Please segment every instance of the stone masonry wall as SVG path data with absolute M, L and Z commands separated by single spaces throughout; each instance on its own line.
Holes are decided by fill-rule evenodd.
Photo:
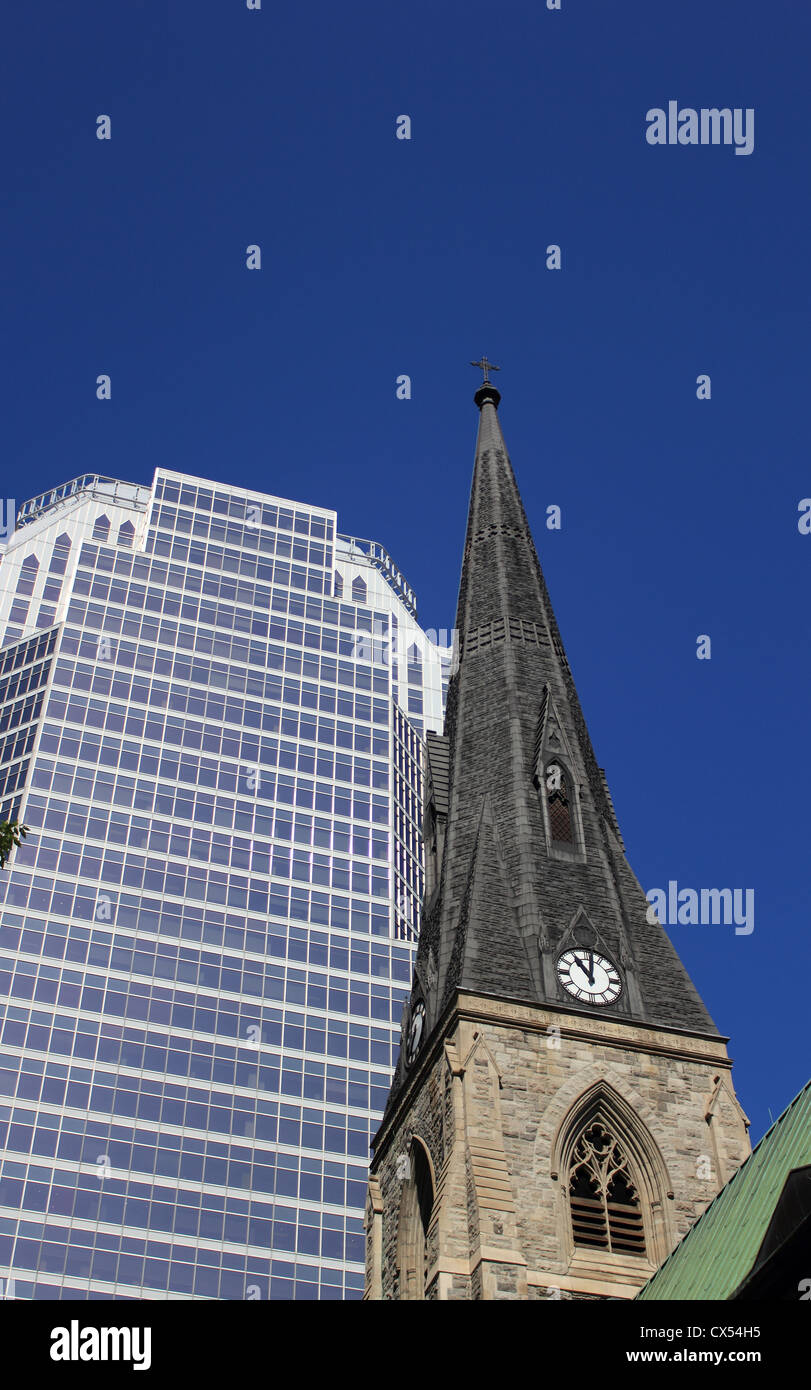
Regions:
M 627 1024 L 609 1023 L 468 997 L 447 1031 L 406 1110 L 380 1135 L 373 1169 L 380 1184 L 383 1205 L 382 1274 L 383 1298 L 398 1298 L 398 1228 L 405 1156 L 416 1133 L 426 1146 L 434 1171 L 436 1199 L 428 1237 L 429 1298 L 631 1297 L 708 1204 L 749 1152 L 745 1121 L 733 1092 L 724 1044 L 710 1038 L 692 1038 Z M 560 1136 L 580 1100 L 607 1084 L 610 1104 L 616 1098 L 620 1119 L 651 1153 L 650 1188 L 642 1192 L 650 1261 L 572 1249 L 564 1172 L 555 1174 Z

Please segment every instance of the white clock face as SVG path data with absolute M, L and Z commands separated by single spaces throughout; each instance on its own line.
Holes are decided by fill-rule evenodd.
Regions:
M 557 975 L 564 988 L 579 1001 L 603 1005 L 613 1003 L 619 996 L 622 990 L 622 983 L 617 969 L 608 958 L 589 949 L 579 947 L 565 951 L 557 961 Z
M 425 1023 L 425 1005 L 421 1002 L 414 1007 L 412 1015 L 407 1044 L 406 1057 L 407 1063 L 411 1064 L 416 1056 L 423 1038 Z

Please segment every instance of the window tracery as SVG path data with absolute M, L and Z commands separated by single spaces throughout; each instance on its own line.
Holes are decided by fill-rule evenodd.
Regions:
M 646 1256 L 646 1248 L 640 1200 L 624 1149 L 603 1123 L 592 1122 L 580 1135 L 573 1147 L 568 1176 L 568 1187 L 574 1244 L 616 1253 Z

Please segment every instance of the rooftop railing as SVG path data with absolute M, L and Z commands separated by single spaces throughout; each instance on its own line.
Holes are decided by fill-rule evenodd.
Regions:
M 336 535 L 336 550 L 372 565 L 380 572 L 413 617 L 417 618 L 417 600 L 415 592 L 383 546 L 375 541 L 340 534 Z
M 114 503 L 132 506 L 139 510 L 145 510 L 152 495 L 152 488 L 94 474 L 82 475 L 24 502 L 17 513 L 16 523 L 19 527 L 32 521 L 47 511 L 63 504 L 79 494 L 87 493 L 95 497 L 102 497 Z

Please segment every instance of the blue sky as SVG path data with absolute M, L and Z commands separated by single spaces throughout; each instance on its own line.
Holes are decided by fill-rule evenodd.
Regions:
M 553 13 L 539 0 L 275 5 L 251 13 L 242 0 L 67 4 L 44 0 L 5 16 L 0 91 L 5 142 L 2 290 L 5 349 L 3 435 L 8 490 L 21 500 L 87 470 L 147 482 L 158 464 L 338 509 L 341 530 L 382 541 L 417 589 L 424 626 L 452 626 L 476 427 L 474 356 L 501 363 L 502 421 L 600 763 L 605 764 L 632 865 L 644 886 L 755 889 L 755 931 L 744 937 L 727 927 L 674 927 L 671 936 L 736 1057 L 735 1084 L 757 1139 L 807 1079 L 809 980 L 809 537 L 798 533 L 798 502 L 811 494 L 808 448 L 808 64 L 811 12 L 795 0 L 566 1 Z M 683 106 L 755 108 L 755 150 L 647 145 L 645 113 L 672 100 Z M 112 401 L 95 400 L 98 374 L 112 375 Z M 546 270 L 546 245 L 562 246 L 563 270 Z M 261 245 L 262 271 L 245 269 L 245 247 Z M 545 530 L 548 505 L 562 506 L 562 531 Z M 96 140 L 96 115 L 111 116 L 112 140 Z M 696 637 L 711 635 L 712 660 L 696 660 Z M 399 114 L 412 117 L 412 140 L 394 138 Z M 712 400 L 696 400 L 698 374 L 711 375 Z M 399 374 L 412 377 L 412 399 L 395 399 Z

